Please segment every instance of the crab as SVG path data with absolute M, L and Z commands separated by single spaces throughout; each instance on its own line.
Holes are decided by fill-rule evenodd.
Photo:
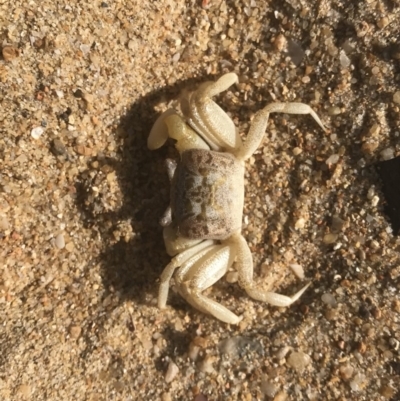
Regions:
M 149 150 L 159 149 L 169 138 L 173 138 L 180 157 L 177 162 L 167 158 L 167 170 L 171 185 L 170 204 L 160 221 L 167 252 L 172 258 L 161 274 L 158 298 L 158 308 L 166 307 L 171 278 L 175 274 L 176 287 L 181 296 L 196 309 L 229 324 L 238 324 L 242 318 L 203 293 L 224 276 L 234 263 L 238 274 L 238 283 L 252 299 L 280 307 L 286 307 L 298 300 L 308 287 L 310 282 L 291 297 L 258 289 L 253 280 L 253 258 L 247 242 L 241 233 L 244 201 L 244 183 L 245 161 L 250 158 L 260 145 L 265 133 L 270 113 L 310 114 L 322 129 L 326 130 L 319 117 L 306 103 L 271 103 L 255 114 L 246 140 L 243 143 L 238 131 L 231 118 L 211 99 L 239 81 L 236 73 L 227 73 L 214 82 L 204 82 L 193 92 L 183 94 L 180 105 L 183 116 L 173 109 L 169 109 L 156 120 L 148 138 Z

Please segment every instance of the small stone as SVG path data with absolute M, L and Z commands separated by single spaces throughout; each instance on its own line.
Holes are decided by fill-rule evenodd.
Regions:
M 346 54 L 343 50 L 341 51 L 340 52 L 340 57 L 339 55 L 340 61 L 340 63 L 343 68 L 348 68 L 350 66 L 351 62 L 349 58 L 348 58 Z
M 379 146 L 378 142 L 375 142 L 367 141 L 362 144 L 361 148 L 363 152 L 363 153 L 368 154 L 372 154 L 378 147 Z
M 296 66 L 300 64 L 303 59 L 305 55 L 305 53 L 301 45 L 293 40 L 289 40 L 287 48 L 288 54 L 291 59 L 292 63 Z
M 275 48 L 277 51 L 281 52 L 286 49 L 287 43 L 286 37 L 282 34 L 280 34 L 276 36 L 273 43 Z
M 379 392 L 384 398 L 388 400 L 393 399 L 393 398 L 395 394 L 395 390 L 392 386 L 388 385 L 383 385 L 379 390 Z
M 301 152 L 302 154 L 302 149 L 298 147 L 295 147 L 293 150 L 293 154 L 296 156 L 300 154 Z
M 66 148 L 61 140 L 60 140 L 56 138 L 56 139 L 53 140 L 52 145 L 52 150 L 55 155 L 65 155 L 67 152 Z
M 215 358 L 210 355 L 206 355 L 204 359 L 197 365 L 200 371 L 204 373 L 213 373 L 215 369 L 214 370 L 213 363 L 215 359 Z
M 18 48 L 17 48 L 13 46 L 4 46 L 2 50 L 2 55 L 5 61 L 10 61 L 18 57 L 20 53 Z
M 337 240 L 338 236 L 337 234 L 333 233 L 329 233 L 324 236 L 323 241 L 326 244 L 333 244 Z
M 287 346 L 283 347 L 276 352 L 276 356 L 278 360 L 284 359 L 289 352 L 291 351 L 291 347 Z
M 239 275 L 238 272 L 234 271 L 230 271 L 232 272 L 228 272 L 225 277 L 226 281 L 231 284 L 236 283 L 238 280 Z
M 262 354 L 264 350 L 262 344 L 258 341 L 248 337 L 242 336 L 234 336 L 236 337 L 231 337 L 224 340 L 219 343 L 219 349 L 222 354 L 231 358 L 236 358 L 246 353 L 254 351 L 259 354 Z
M 309 364 L 311 360 L 311 358 L 306 354 L 302 352 L 292 352 L 287 360 L 287 364 L 295 370 L 300 373 L 304 371 L 305 369 Z
M 389 160 L 394 158 L 395 156 L 395 150 L 392 148 L 386 148 L 380 152 L 380 154 L 382 158 L 382 160 Z
M 0 215 L 0 231 L 5 231 L 9 229 L 10 228 L 10 224 L 6 216 L 4 215 Z
M 79 326 L 71 326 L 69 331 L 71 336 L 71 337 L 76 339 L 80 336 L 81 332 L 81 327 Z
M 376 195 L 372 197 L 371 201 L 371 205 L 372 207 L 376 207 L 378 204 L 380 199 L 379 196 Z
M 345 225 L 345 221 L 336 215 L 332 217 L 331 228 L 332 231 L 339 232 L 342 230 L 344 225 Z
M 75 152 L 79 154 L 80 155 L 86 156 L 90 156 L 92 153 L 92 149 L 87 147 L 83 145 L 78 145 L 74 147 Z
M 274 401 L 286 401 L 288 397 L 287 393 L 284 391 L 282 391 L 278 393 L 273 400 Z
M 350 365 L 344 365 L 339 368 L 339 373 L 341 378 L 346 381 L 350 380 L 353 376 L 354 372 L 354 368 Z
M 338 154 L 334 154 L 332 155 L 327 159 L 325 163 L 328 165 L 336 164 L 339 160 L 340 156 Z
M 170 361 L 165 375 L 165 379 L 166 383 L 169 383 L 173 381 L 179 372 L 179 368 L 178 367 L 174 362 Z
M 40 126 L 36 127 L 31 130 L 31 136 L 35 139 L 39 139 L 42 134 L 44 133 L 45 129 L 44 127 Z
M 397 104 L 400 104 L 400 91 L 396 91 L 393 96 L 393 102 Z
M 74 248 L 74 243 L 72 242 L 68 242 L 65 247 L 65 248 L 68 252 L 72 252 Z
M 357 373 L 354 377 L 354 379 L 350 382 L 350 386 L 353 391 L 358 392 L 362 390 L 366 387 L 367 383 L 366 376 L 360 373 Z
M 324 293 L 321 297 L 322 302 L 323 302 L 328 305 L 334 308 L 338 307 L 337 306 L 337 302 L 335 298 L 332 294 L 328 293 Z
M 340 107 L 336 106 L 332 106 L 328 108 L 328 114 L 332 116 L 341 114 L 341 110 Z
M 74 97 L 79 98 L 83 98 L 84 96 L 83 91 L 80 89 L 78 89 L 74 92 L 73 93 Z
M 306 221 L 304 218 L 299 218 L 295 223 L 295 229 L 301 229 L 305 227 Z
M 385 28 L 389 23 L 389 19 L 386 17 L 384 17 L 382 18 L 377 21 L 377 26 L 381 29 Z
M 277 386 L 271 381 L 266 378 L 262 380 L 261 385 L 261 392 L 266 396 L 270 398 L 273 398 L 276 394 L 278 390 Z
M 305 276 L 303 267 L 301 265 L 297 264 L 290 264 L 289 266 L 297 277 L 301 280 L 303 280 Z
M 58 249 L 63 249 L 65 246 L 65 241 L 64 236 L 61 232 L 61 234 L 58 234 L 55 239 L 55 244 Z
M 164 401 L 172 401 L 172 395 L 171 397 L 170 393 L 163 393 L 161 397 L 161 400 Z

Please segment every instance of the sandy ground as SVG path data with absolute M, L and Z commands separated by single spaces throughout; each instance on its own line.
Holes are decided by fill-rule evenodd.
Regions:
M 111 0 L 105 1 L 4 1 L 0 1 L 0 100 L 0 400 L 12 400 L 209 400 L 400 400 L 400 336 L 400 242 L 384 213 L 385 201 L 375 163 L 400 155 L 400 49 L 399 0 L 347 2 L 343 1 L 260 0 L 146 1 Z M 247 165 L 243 232 L 254 254 L 256 283 L 290 295 L 304 285 L 290 273 L 289 264 L 300 264 L 312 285 L 298 302 L 289 308 L 276 308 L 250 300 L 237 284 L 235 270 L 206 293 L 244 318 L 238 326 L 229 326 L 192 309 L 172 288 L 167 310 L 156 309 L 159 274 L 170 259 L 164 249 L 159 219 L 168 204 L 169 186 L 163 159 L 177 156 L 172 143 L 152 153 L 146 147 L 147 136 L 158 114 L 172 105 L 182 91 L 233 70 L 241 81 L 215 100 L 230 114 L 245 138 L 253 113 L 272 101 L 300 101 L 312 105 L 329 130 L 325 134 L 309 116 L 273 115 L 264 142 Z

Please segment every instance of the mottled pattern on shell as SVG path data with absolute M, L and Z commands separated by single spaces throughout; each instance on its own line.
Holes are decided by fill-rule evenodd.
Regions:
M 173 219 L 178 228 L 179 235 L 194 239 L 211 239 L 220 240 L 228 238 L 232 233 L 241 229 L 244 192 L 244 166 L 230 154 L 199 149 L 192 149 L 183 152 L 172 182 L 171 193 L 171 203 Z

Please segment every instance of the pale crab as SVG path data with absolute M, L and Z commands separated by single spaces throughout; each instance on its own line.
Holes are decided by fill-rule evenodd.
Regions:
M 241 232 L 244 200 L 244 181 L 245 161 L 253 155 L 263 139 L 270 113 L 275 112 L 291 114 L 310 114 L 325 132 L 325 128 L 317 115 L 308 105 L 301 103 L 271 103 L 255 114 L 247 138 L 243 143 L 236 127 L 227 114 L 211 98 L 226 90 L 238 81 L 236 73 L 227 73 L 214 82 L 204 82 L 193 92 L 185 94 L 181 99 L 182 118 L 174 109 L 169 109 L 158 118 L 151 131 L 148 140 L 148 147 L 152 150 L 161 147 L 169 137 L 176 140 L 176 147 L 180 154 L 180 161 L 167 160 L 167 169 L 171 184 L 170 204 L 160 222 L 164 229 L 164 241 L 168 254 L 173 257 L 162 273 L 158 299 L 158 308 L 165 308 L 171 279 L 176 269 L 175 281 L 178 291 L 186 301 L 199 310 L 227 323 L 236 324 L 242 319 L 221 304 L 204 295 L 203 291 L 211 286 L 224 276 L 234 262 L 238 273 L 238 283 L 251 298 L 280 307 L 286 307 L 297 301 L 307 288 L 309 283 L 291 297 L 272 292 L 267 292 L 256 288 L 253 279 L 253 261 L 251 252 Z

